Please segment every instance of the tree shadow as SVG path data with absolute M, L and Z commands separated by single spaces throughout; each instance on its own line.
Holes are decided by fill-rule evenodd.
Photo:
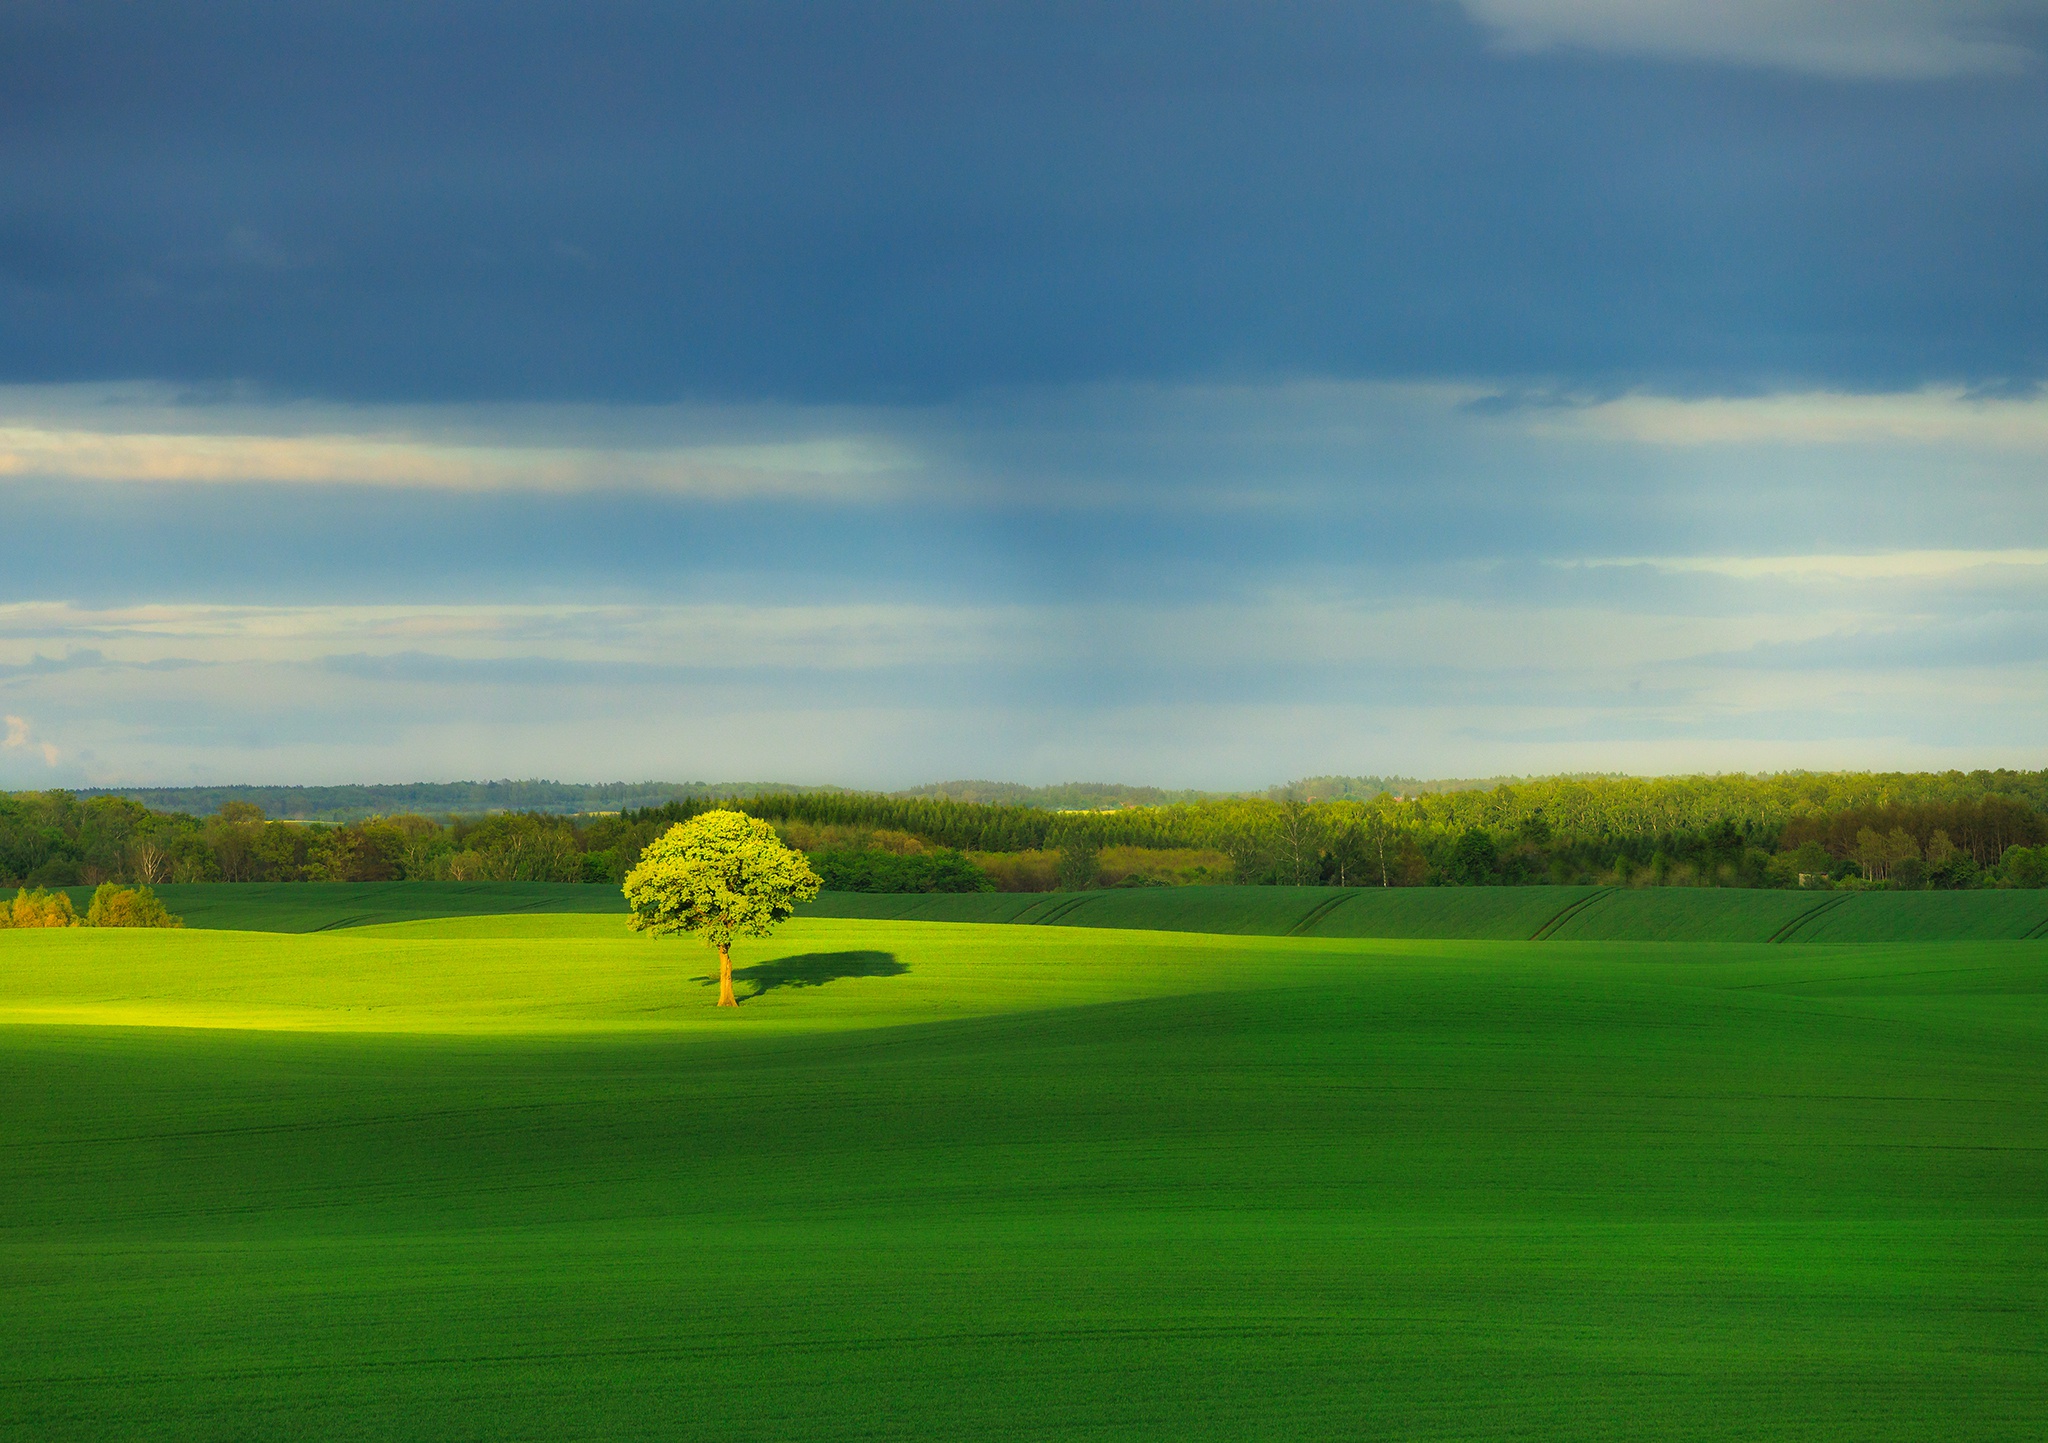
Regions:
M 781 987 L 814 987 L 845 978 L 895 976 L 907 973 L 909 968 L 888 952 L 863 950 L 805 954 L 775 959 L 733 971 L 735 984 L 752 982 L 754 990 L 742 996 L 754 999 Z M 716 986 L 715 976 L 698 979 L 706 986 Z

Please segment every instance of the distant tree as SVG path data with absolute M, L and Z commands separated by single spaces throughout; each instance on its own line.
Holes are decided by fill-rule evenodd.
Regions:
M 1058 867 L 1059 885 L 1062 890 L 1084 890 L 1095 880 L 1098 869 L 1099 846 L 1092 836 L 1078 832 L 1069 834 L 1060 846 Z
M 2048 847 L 2033 849 L 2022 846 L 2014 846 L 2006 849 L 1998 864 L 1999 881 L 2006 887 L 2040 888 L 2048 885 Z
M 694 933 L 716 949 L 719 959 L 720 1007 L 738 1006 L 733 991 L 730 946 L 740 936 L 766 936 L 793 913 L 795 904 L 816 897 L 822 883 L 801 854 L 785 846 L 766 822 L 734 811 L 716 809 L 675 825 L 646 848 L 637 864 L 626 876 L 622 887 L 631 911 L 629 927 L 657 934 Z
M 169 853 L 153 835 L 137 838 L 132 847 L 132 863 L 134 875 L 142 884 L 151 884 L 163 881 L 168 874 L 170 862 Z
M 40 889 L 31 892 L 25 888 L 18 891 L 11 904 L 0 908 L 0 925 L 22 929 L 75 927 L 80 924 L 69 896 L 60 891 L 51 892 Z
M 1281 802 L 1274 829 L 1277 868 L 1280 880 L 1285 884 L 1306 885 L 1319 880 L 1325 828 L 1318 810 L 1301 801 Z
M 87 927 L 152 928 L 179 928 L 184 925 L 182 918 L 170 914 L 149 887 L 129 888 L 105 882 L 96 889 L 83 922 Z
M 1348 820 L 1331 828 L 1328 833 L 1327 847 L 1322 856 L 1321 879 L 1326 885 L 1357 886 L 1365 884 L 1371 856 L 1366 826 L 1357 820 Z
M 1393 828 L 1384 808 L 1376 807 L 1367 812 L 1363 826 L 1364 839 L 1371 849 L 1371 861 L 1376 869 L 1380 884 L 1384 888 L 1391 886 L 1391 869 L 1389 863 L 1389 845 L 1393 838 Z
M 1449 869 L 1452 877 L 1457 883 L 1469 885 L 1486 883 L 1492 880 L 1498 863 L 1498 849 L 1492 837 L 1485 830 L 1470 828 L 1463 832 L 1452 849 Z

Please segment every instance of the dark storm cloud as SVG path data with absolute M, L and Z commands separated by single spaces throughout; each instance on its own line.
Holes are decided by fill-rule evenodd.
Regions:
M 2048 98 L 2040 66 L 1933 81 L 1814 77 L 1702 63 L 1500 53 L 1464 12 L 1448 5 L 233 5 L 15 4 L 0 15 L 0 379 L 28 382 L 141 376 L 357 398 L 776 396 L 809 400 L 939 398 L 1000 386 L 1211 376 L 1542 376 L 1593 389 L 1754 390 L 1785 386 L 2031 385 L 2048 365 Z

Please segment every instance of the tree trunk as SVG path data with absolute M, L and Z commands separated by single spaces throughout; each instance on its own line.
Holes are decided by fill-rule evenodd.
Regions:
M 731 962 L 728 945 L 721 944 L 718 948 L 720 977 L 720 993 L 717 1006 L 722 1007 L 737 1007 L 737 1002 L 733 991 Z

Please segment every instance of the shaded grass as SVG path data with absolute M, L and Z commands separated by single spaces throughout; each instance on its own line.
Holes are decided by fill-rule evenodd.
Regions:
M 1424 888 L 1194 887 L 1056 894 L 920 896 L 827 894 L 811 907 L 808 915 L 1194 931 L 1239 935 L 1528 940 L 1757 942 L 2015 940 L 2048 932 L 2048 891 L 1874 893 L 1686 888 L 1615 889 L 1533 886 Z M 1825 908 L 1811 928 L 1793 925 Z
M 1043 894 L 825 894 L 804 909 L 806 917 L 1051 925 L 1246 935 L 1510 940 L 1865 941 L 2016 939 L 2048 933 L 2048 891 L 1869 893 L 1673 888 L 1629 890 L 1583 887 L 1355 888 L 1221 886 L 1129 889 Z M 611 886 L 543 883 L 394 883 L 208 884 L 159 888 L 166 904 L 194 929 L 312 932 L 457 916 L 543 915 L 624 915 L 623 898 Z M 90 889 L 72 889 L 82 910 Z
M 2048 948 L 2024 944 L 1796 948 L 1334 941 L 802 920 L 739 962 L 804 978 L 719 1017 L 698 947 L 618 935 L 607 918 L 466 919 L 311 937 L 0 935 L 0 1018 L 67 1001 L 79 1019 L 158 1025 L 0 1026 L 0 1427 L 19 1437 L 706 1438 L 2033 1438 L 2048 1401 L 2040 1325 L 2048 1313 Z
M 569 883 L 409 882 L 162 884 L 152 889 L 190 928 L 287 932 L 309 932 L 422 918 L 523 913 L 625 913 L 625 903 L 618 887 Z M 66 888 L 81 912 L 93 889 Z
M 1214 933 L 1224 935 L 1285 935 L 1526 939 L 1563 908 L 1597 890 L 1589 887 L 1358 888 L 1238 886 L 1114 889 L 1078 893 L 949 895 L 825 894 L 806 909 L 807 915 L 885 919 L 1010 923 Z

